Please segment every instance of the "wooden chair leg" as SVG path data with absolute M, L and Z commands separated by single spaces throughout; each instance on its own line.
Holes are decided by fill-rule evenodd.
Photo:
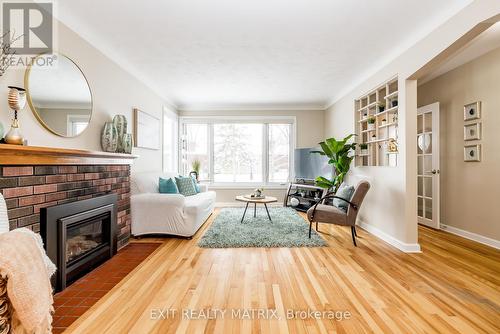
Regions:
M 357 248 L 355 233 L 355 227 L 353 226 L 351 226 L 351 230 L 352 238 L 354 246 L 356 246 Z
M 311 238 L 312 229 L 312 225 L 313 223 L 311 220 L 310 224 L 309 233 L 309 238 Z
M 316 222 L 316 231 L 318 231 L 318 222 Z
M 357 233 L 356 226 L 353 226 L 354 231 L 354 235 L 357 237 L 358 237 Z

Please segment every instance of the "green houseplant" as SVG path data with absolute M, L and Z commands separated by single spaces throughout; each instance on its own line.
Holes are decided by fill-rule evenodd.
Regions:
M 367 123 L 367 130 L 374 130 L 375 128 L 375 121 L 376 121 L 375 117 L 369 117 L 367 121 L 368 125 Z
M 196 181 L 200 180 L 199 179 L 200 171 L 201 167 L 201 163 L 198 159 L 194 159 L 196 160 L 192 161 L 192 172 L 190 174 L 192 173 L 195 174 Z
M 351 153 L 355 150 L 356 143 L 347 143 L 355 134 L 351 134 L 341 140 L 336 140 L 335 138 L 331 138 L 319 143 L 321 150 L 317 151 L 311 151 L 311 153 L 326 156 L 329 158 L 328 164 L 334 165 L 333 166 L 335 174 L 332 180 L 330 180 L 322 176 L 318 176 L 315 181 L 317 185 L 323 188 L 332 189 L 335 193 L 343 181 L 350 168 L 350 165 L 354 157 Z

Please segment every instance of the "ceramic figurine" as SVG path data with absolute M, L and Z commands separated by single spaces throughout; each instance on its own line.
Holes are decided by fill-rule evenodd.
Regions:
M 10 129 L 5 136 L 5 142 L 8 144 L 23 145 L 24 139 L 19 129 L 18 112 L 22 110 L 25 106 L 26 102 L 26 93 L 25 89 L 18 87 L 8 86 L 9 90 L 8 99 L 9 107 L 14 110 L 14 118 L 11 125 Z
M 114 122 L 106 122 L 103 129 L 101 137 L 101 145 L 103 150 L 107 152 L 115 152 L 117 151 L 118 141 L 118 135 L 116 127 L 113 123 Z
M 125 143 L 123 142 L 124 136 L 127 132 L 127 120 L 125 116 L 123 115 L 115 115 L 113 119 L 113 123 L 115 126 L 117 131 L 118 139 L 118 143 L 117 152 L 125 152 L 124 147 Z
M 127 133 L 122 135 L 121 140 L 123 147 L 123 153 L 132 154 L 133 140 L 132 134 L 127 134 Z

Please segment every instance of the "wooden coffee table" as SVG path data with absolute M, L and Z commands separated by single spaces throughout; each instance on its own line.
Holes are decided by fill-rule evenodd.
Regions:
M 264 198 L 251 198 L 247 197 L 244 195 L 239 195 L 241 196 L 236 196 L 236 201 L 246 202 L 246 205 L 241 222 L 242 223 L 244 219 L 247 210 L 250 203 L 254 203 L 254 217 L 256 217 L 256 208 L 257 204 L 264 204 L 269 220 L 272 222 L 272 220 L 268 210 L 267 205 L 269 203 L 277 202 L 277 198 L 269 196 L 265 196 Z

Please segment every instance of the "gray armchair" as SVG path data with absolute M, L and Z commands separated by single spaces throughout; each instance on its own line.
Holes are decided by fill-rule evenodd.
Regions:
M 307 216 L 310 223 L 309 234 L 309 238 L 311 238 L 312 224 L 316 221 L 316 230 L 318 230 L 318 222 L 346 226 L 350 226 L 354 245 L 357 246 L 356 241 L 356 229 L 355 227 L 357 215 L 364 198 L 370 188 L 370 184 L 365 181 L 361 181 L 356 187 L 352 197 L 350 201 L 337 196 L 333 192 L 328 193 L 322 198 L 312 207 L 307 212 Z M 344 201 L 348 203 L 348 207 L 347 212 L 332 205 L 321 204 L 326 199 L 331 199 L 336 198 Z

